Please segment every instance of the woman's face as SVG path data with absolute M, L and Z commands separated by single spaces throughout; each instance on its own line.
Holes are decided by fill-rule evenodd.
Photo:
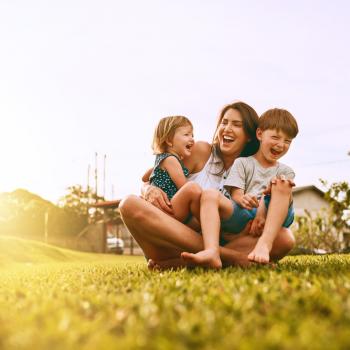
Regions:
M 228 109 L 223 116 L 220 124 L 217 131 L 217 139 L 219 144 L 220 150 L 223 155 L 235 155 L 237 158 L 242 151 L 249 140 L 249 138 L 244 131 L 242 118 L 240 112 L 234 109 Z

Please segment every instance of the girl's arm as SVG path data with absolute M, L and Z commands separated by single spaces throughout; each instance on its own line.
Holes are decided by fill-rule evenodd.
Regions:
M 170 156 L 163 160 L 160 166 L 166 170 L 178 189 L 180 189 L 187 181 L 187 180 L 183 172 L 182 166 L 181 165 L 177 158 L 173 156 Z

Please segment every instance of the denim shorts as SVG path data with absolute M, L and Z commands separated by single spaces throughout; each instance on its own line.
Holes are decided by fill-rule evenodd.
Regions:
M 238 234 L 243 230 L 249 221 L 254 219 L 256 215 L 257 209 L 256 207 L 251 210 L 245 209 L 240 206 L 232 200 L 233 214 L 227 219 L 221 220 L 221 231 L 228 233 Z M 292 202 L 289 207 L 287 215 L 285 220 L 282 226 L 287 228 L 293 223 L 294 219 L 294 210 Z M 264 198 L 265 207 L 268 208 L 271 200 L 271 196 L 267 194 Z

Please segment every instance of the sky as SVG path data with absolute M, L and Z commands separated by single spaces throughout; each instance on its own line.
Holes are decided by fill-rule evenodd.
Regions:
M 304 1 L 166 0 L 84 1 L 72 0 L 48 1 L 0 0 L 0 110 L 1 126 L 0 149 L 1 155 L 0 192 L 24 188 L 54 202 L 66 193 L 67 187 L 77 184 L 87 186 L 90 165 L 90 185 L 94 184 L 93 174 L 97 152 L 98 191 L 108 199 L 121 198 L 130 193 L 139 193 L 142 173 L 154 163 L 151 147 L 153 131 L 159 119 L 168 115 L 184 115 L 193 121 L 195 140 L 211 141 L 219 113 L 223 106 L 237 100 L 242 100 L 255 108 L 259 115 L 271 107 L 287 108 L 298 120 L 300 132 L 282 161 L 295 169 L 297 185 L 319 185 L 319 177 L 329 181 L 350 181 L 350 128 L 350 49 L 348 36 L 350 32 L 350 3 L 346 1 Z M 103 182 L 104 156 L 106 174 Z

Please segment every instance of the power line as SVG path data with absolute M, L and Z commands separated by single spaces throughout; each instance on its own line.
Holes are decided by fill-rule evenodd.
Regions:
M 301 167 L 305 167 L 318 165 L 329 164 L 343 163 L 348 162 L 350 161 L 350 159 L 344 159 L 340 160 L 326 161 L 325 161 L 314 163 L 305 164 L 297 165 L 295 166 Z

